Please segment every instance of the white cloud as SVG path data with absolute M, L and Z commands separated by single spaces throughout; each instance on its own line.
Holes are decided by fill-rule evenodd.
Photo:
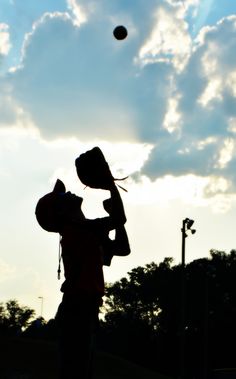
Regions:
M 200 46 L 197 48 L 203 51 L 201 55 L 200 63 L 202 68 L 203 75 L 205 75 L 206 81 L 206 85 L 202 93 L 199 98 L 199 101 L 203 106 L 207 106 L 213 100 L 223 101 L 224 93 L 225 91 L 229 91 L 234 98 L 236 95 L 236 75 L 235 68 L 233 63 L 235 58 L 235 40 L 233 36 L 236 30 L 236 16 L 231 16 L 218 22 L 216 26 L 203 28 L 196 41 L 200 42 Z M 227 39 L 227 45 L 225 42 Z
M 223 146 L 219 152 L 219 156 L 218 160 L 217 165 L 220 169 L 224 169 L 231 160 L 232 159 L 234 154 L 235 154 L 235 148 L 236 140 L 232 138 L 226 138 L 223 142 Z
M 131 186 L 127 197 L 129 202 L 137 204 L 150 204 L 155 203 L 162 207 L 171 207 L 171 201 L 180 200 L 186 204 L 190 204 L 194 206 L 202 206 L 207 204 L 208 202 L 204 195 L 205 189 L 209 183 L 209 178 L 199 177 L 191 174 L 189 175 L 176 177 L 172 175 L 167 175 L 157 179 L 152 182 L 147 176 L 141 176 L 139 182 L 135 183 Z
M 67 0 L 68 6 L 68 8 L 72 11 L 74 18 L 74 24 L 79 27 L 84 23 L 87 21 L 87 14 L 84 8 L 75 0 Z
M 74 134 L 83 139 L 93 138 L 119 140 L 132 140 L 137 139 L 134 124 L 135 112 L 130 109 L 124 84 L 117 75 L 118 68 L 113 49 L 114 39 L 111 35 L 109 43 L 110 45 L 105 55 L 99 53 L 104 49 L 103 42 L 98 35 L 93 36 L 99 42 L 88 46 L 82 38 L 87 38 L 79 29 L 74 27 L 71 17 L 66 13 L 56 12 L 52 14 L 48 13 L 34 23 L 32 31 L 25 36 L 22 52 L 22 58 L 20 67 L 11 70 L 6 80 L 9 86 L 11 95 L 20 106 L 27 113 L 42 132 L 50 137 L 65 135 L 70 136 Z M 96 61 L 96 69 L 93 68 Z
M 224 214 L 228 212 L 235 202 L 236 194 L 227 194 L 230 184 L 224 177 L 216 176 L 203 177 L 191 174 L 185 175 L 176 177 L 172 175 L 167 175 L 152 181 L 146 176 L 141 176 L 139 182 L 130 183 L 128 194 L 126 196 L 126 200 L 128 204 L 139 206 L 157 206 L 167 212 L 174 207 L 177 203 L 181 203 L 183 209 L 191 208 L 193 213 L 195 208 L 204 208 L 209 209 L 215 214 Z
M 31 31 L 26 33 L 24 37 L 24 39 L 21 52 L 21 65 L 19 65 L 19 69 L 21 69 L 25 59 L 26 59 L 27 49 L 29 48 L 35 33 L 36 33 L 38 28 L 42 27 L 45 24 L 51 20 L 56 19 L 60 19 L 65 21 L 71 21 L 71 18 L 68 13 L 63 12 L 65 13 L 59 12 L 58 11 L 52 13 L 48 12 L 44 13 L 41 17 L 34 22 L 33 22 Z M 14 70 L 9 70 L 14 72 L 16 70 L 12 69 Z
M 163 127 L 170 133 L 177 131 L 181 128 L 181 115 L 178 110 L 178 96 L 171 98 L 169 98 L 168 102 L 168 106 L 167 110 L 163 123 Z
M 156 11 L 155 18 L 155 23 L 150 35 L 139 51 L 138 59 L 142 65 L 151 62 L 171 62 L 177 71 L 183 70 L 188 60 L 191 50 L 192 41 L 188 31 L 188 26 L 185 20 L 172 10 L 161 7 Z
M 198 9 L 200 4 L 200 0 L 166 0 L 166 2 L 176 8 L 177 11 L 179 16 L 182 18 L 186 17 L 191 10 L 191 13 L 192 17 L 196 17 L 198 12 Z
M 201 140 L 196 143 L 196 146 L 198 150 L 204 150 L 205 147 L 209 145 L 217 143 L 217 138 L 215 137 L 208 137 L 205 139 Z
M 228 121 L 228 131 L 234 134 L 236 133 L 236 117 L 230 117 Z
M 198 101 L 203 107 L 209 106 L 209 102 L 210 104 L 212 100 L 214 100 L 218 99 L 219 101 L 222 100 L 223 96 L 222 98 L 223 82 L 222 80 L 223 79 L 215 77 L 217 78 L 211 78 L 208 83 L 204 91 L 201 95 Z
M 8 86 L 8 91 L 2 99 L 2 109 L 14 110 L 15 119 L 30 123 L 38 128 L 43 138 L 53 139 L 75 137 L 81 141 L 108 141 L 146 144 L 152 148 L 142 169 L 144 174 L 154 179 L 158 176 L 194 174 L 203 177 L 225 175 L 230 177 L 235 156 L 234 142 L 225 145 L 221 143 L 232 137 L 236 113 L 234 105 L 236 89 L 235 69 L 234 65 L 236 48 L 234 39 L 236 18 L 232 16 L 222 20 L 213 27 L 204 28 L 194 43 L 191 39 L 186 14 L 180 11 L 181 5 L 179 1 L 162 2 L 159 6 L 153 1 L 140 27 L 135 21 L 139 14 L 127 7 L 124 11 L 116 13 L 116 23 L 123 14 L 131 25 L 135 25 L 135 32 L 123 42 L 116 41 L 112 36 L 111 20 L 114 15 L 112 5 L 102 12 L 105 2 L 99 4 L 99 18 L 96 22 L 95 14 L 90 18 L 86 2 L 78 2 L 70 0 L 67 4 L 73 14 L 56 12 L 46 14 L 34 23 L 32 31 L 25 36 L 21 67 L 12 71 L 5 80 Z M 187 1 L 184 9 L 197 8 L 199 1 Z M 76 9 L 86 23 L 75 26 Z M 150 27 L 144 32 L 142 25 L 151 20 Z M 133 64 L 135 55 L 139 62 L 144 64 L 139 66 Z
M 154 179 L 158 175 L 171 174 L 175 175 L 194 174 L 209 177 L 224 177 L 227 183 L 226 192 L 235 191 L 236 180 L 234 170 L 236 157 L 235 144 L 235 120 L 236 116 L 235 73 L 236 46 L 235 33 L 235 26 L 236 18 L 232 16 L 219 21 L 215 27 L 205 29 L 201 34 L 201 43 L 195 47 L 185 68 L 178 76 L 174 76 L 173 90 L 169 92 L 169 101 L 163 124 L 167 130 L 174 130 L 168 118 L 176 120 L 178 133 L 172 133 L 167 136 L 160 135 L 151 153 L 149 160 L 142 171 Z M 220 192 L 220 186 L 214 187 Z M 174 97 L 178 93 L 178 100 Z
M 207 195 L 212 194 L 216 194 L 219 192 L 226 192 L 227 189 L 229 184 L 228 183 L 226 179 L 222 177 L 216 177 L 212 176 L 210 179 L 209 183 L 205 191 Z
M 4 86 L 2 86 L 2 91 L 0 95 L 0 129 L 4 135 L 4 131 L 10 134 L 15 135 L 27 133 L 38 135 L 39 133 L 38 129 L 35 126 L 30 116 L 17 102 L 12 96 L 9 90 Z M 12 131 L 10 132 L 9 127 Z
M 226 79 L 226 88 L 228 88 L 232 95 L 232 96 L 236 98 L 236 71 L 231 71 L 233 72 L 230 72 Z
M 11 47 L 10 38 L 9 27 L 8 25 L 4 23 L 0 23 L 0 57 L 1 55 L 5 56 L 8 55 L 9 52 Z

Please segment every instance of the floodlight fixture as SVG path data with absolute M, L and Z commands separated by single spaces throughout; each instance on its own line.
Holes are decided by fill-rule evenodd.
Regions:
M 180 337 L 180 375 L 181 379 L 185 378 L 185 372 L 186 366 L 185 368 L 186 360 L 186 351 L 185 347 L 186 333 L 186 282 L 185 259 L 185 240 L 187 236 L 188 238 L 188 231 L 190 231 L 192 235 L 196 233 L 196 229 L 191 229 L 195 221 L 189 218 L 185 218 L 182 222 L 182 226 L 181 230 L 182 234 L 182 254 L 181 269 L 182 267 L 181 274 L 181 317 L 180 332 L 181 330 Z
M 187 223 L 187 229 L 191 229 L 192 225 L 194 224 L 194 220 L 188 219 L 189 218 L 186 219 Z

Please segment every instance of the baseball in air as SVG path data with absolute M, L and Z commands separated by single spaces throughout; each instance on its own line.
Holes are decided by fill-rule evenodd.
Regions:
M 123 40 L 127 37 L 128 33 L 126 28 L 124 26 L 120 25 L 114 28 L 113 33 L 114 37 L 118 40 Z

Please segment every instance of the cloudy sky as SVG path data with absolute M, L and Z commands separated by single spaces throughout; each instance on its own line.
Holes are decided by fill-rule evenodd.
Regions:
M 173 257 L 176 265 L 181 259 L 181 224 L 185 216 L 194 219 L 197 233 L 186 240 L 186 261 L 208 256 L 211 248 L 229 251 L 235 247 L 236 193 L 236 0 L 104 0 L 1 0 L 0 11 L 0 175 L 1 179 L 0 216 L 1 245 L 0 258 L 0 301 L 16 298 L 23 304 L 33 307 L 39 315 L 42 296 L 44 300 L 43 315 L 46 319 L 53 317 L 61 298 L 60 287 L 62 282 L 57 281 L 58 235 L 44 232 L 37 224 L 34 213 L 37 200 L 52 189 L 57 178 L 62 179 L 68 189 L 84 198 L 83 209 L 88 218 L 105 216 L 101 201 L 109 196 L 108 192 L 84 188 L 76 176 L 74 161 L 78 155 L 95 146 L 102 148 L 114 176 L 130 175 L 123 185 L 128 189 L 127 193 L 121 191 L 128 219 L 127 225 L 132 251 L 129 257 L 114 259 L 111 267 L 104 269 L 106 281 L 111 282 L 119 279 L 134 267 L 154 261 L 158 263 L 165 257 Z M 117 41 L 112 35 L 116 25 L 125 25 L 129 35 L 124 41 Z

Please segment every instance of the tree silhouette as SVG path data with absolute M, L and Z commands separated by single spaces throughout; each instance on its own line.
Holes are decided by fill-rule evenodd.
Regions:
M 137 267 L 128 273 L 128 277 L 107 286 L 105 305 L 105 319 L 102 323 L 100 343 L 102 348 L 109 350 L 169 374 L 177 375 L 179 371 L 179 360 L 181 313 L 181 265 L 173 265 L 172 258 L 166 258 L 159 264 L 151 263 L 143 267 Z M 236 272 L 236 251 L 232 250 L 228 255 L 224 251 L 210 250 L 210 258 L 202 258 L 189 263 L 185 266 L 186 284 L 185 350 L 186 376 L 194 376 L 206 377 L 207 373 L 216 368 L 231 367 L 235 365 L 234 352 L 231 348 L 236 336 L 236 288 L 235 284 Z
M 40 317 L 31 322 L 30 324 L 23 333 L 23 337 L 24 337 L 32 339 L 49 340 L 53 341 L 54 339 L 55 341 L 58 336 L 58 328 L 57 323 L 55 319 L 51 319 L 47 321 L 44 318 Z
M 3 333 L 17 334 L 29 326 L 31 320 L 35 314 L 35 311 L 26 306 L 19 305 L 18 300 L 13 299 L 6 302 L 5 305 L 2 302 L 0 305 L 0 331 Z

